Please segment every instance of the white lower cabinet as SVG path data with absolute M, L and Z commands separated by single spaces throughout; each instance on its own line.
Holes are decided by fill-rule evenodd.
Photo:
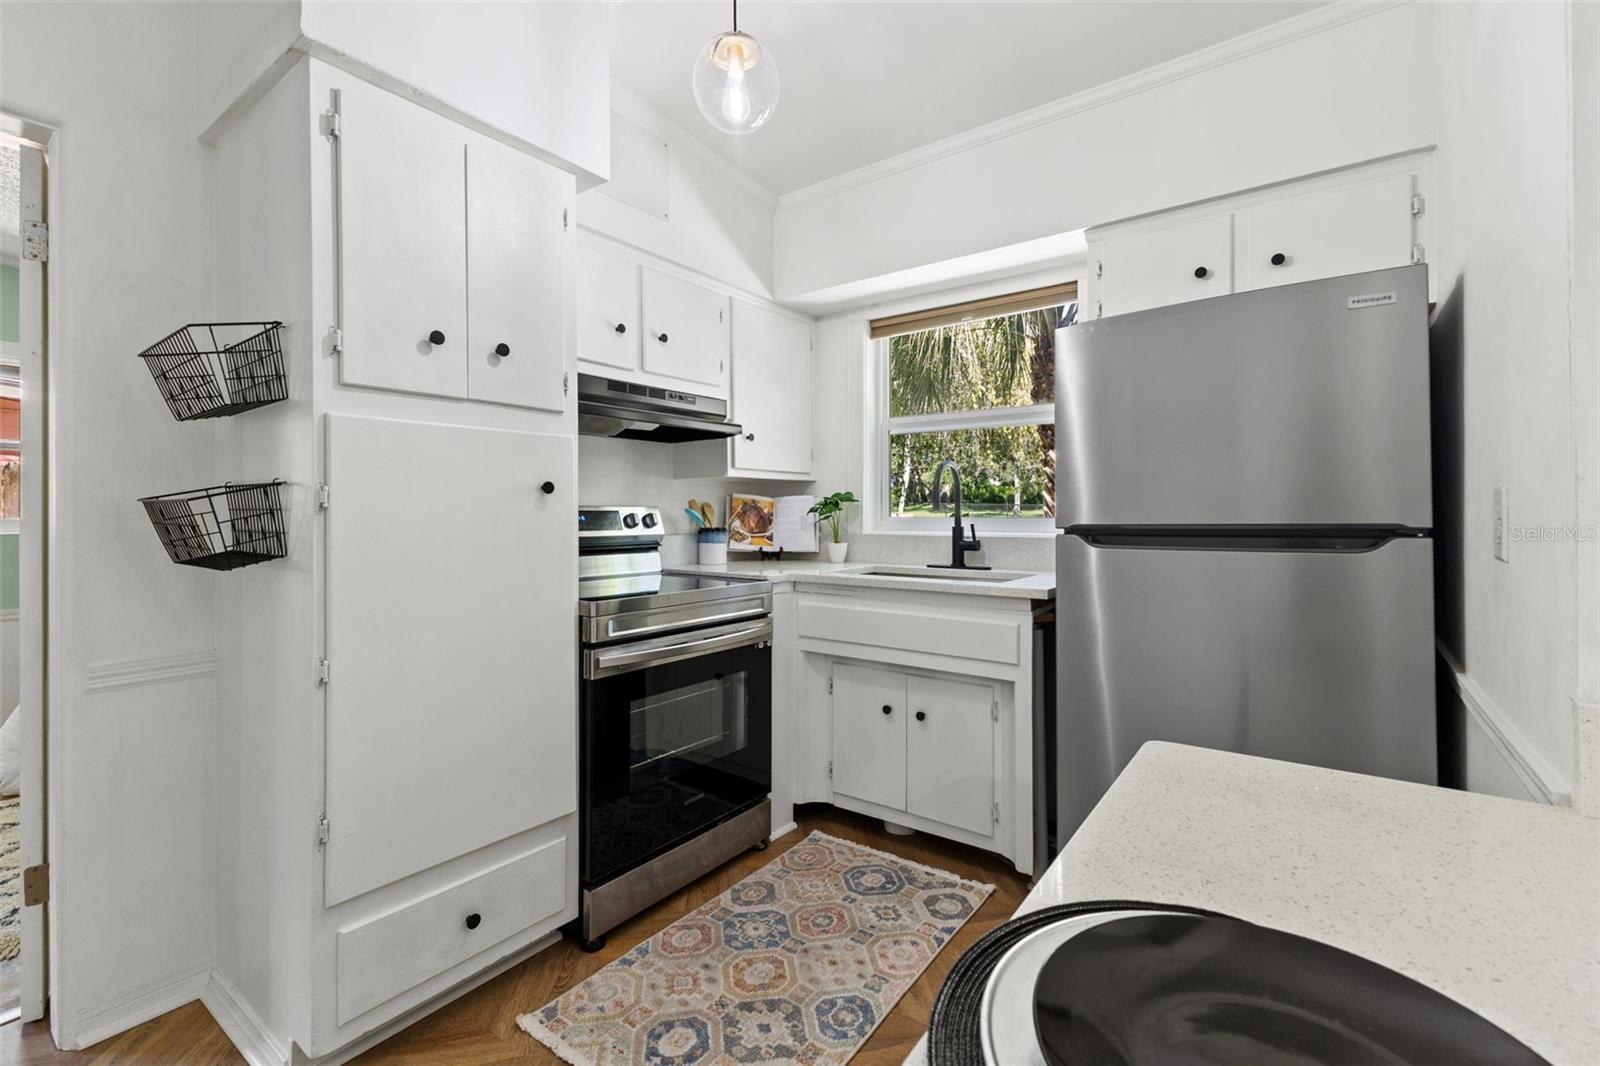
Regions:
M 836 663 L 832 675 L 833 696 L 831 742 L 834 792 L 898 810 L 904 810 L 907 796 L 906 721 L 907 678 L 903 672 L 857 664 Z

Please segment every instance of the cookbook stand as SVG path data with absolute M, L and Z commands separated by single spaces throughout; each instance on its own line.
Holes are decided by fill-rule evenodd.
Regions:
M 773 560 L 781 562 L 784 556 L 784 548 L 779 547 L 774 551 L 769 551 L 764 548 L 757 548 L 758 560 L 763 561 Z

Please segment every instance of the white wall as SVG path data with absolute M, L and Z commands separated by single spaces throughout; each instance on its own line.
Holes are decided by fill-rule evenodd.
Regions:
M 50 562 L 62 594 L 52 603 L 56 700 L 50 710 L 50 776 L 57 803 L 49 810 L 55 952 L 52 968 L 54 1027 L 68 1045 L 106 1025 L 118 1027 L 159 1002 L 163 993 L 209 965 L 211 877 L 212 575 L 168 562 L 135 497 L 215 483 L 209 427 L 174 423 L 136 353 L 180 324 L 205 320 L 210 311 L 211 241 L 206 149 L 194 139 L 194 18 L 189 3 L 5 4 L 0 13 L 0 109 L 59 127 L 53 158 L 51 298 L 53 316 L 55 548 Z
M 1436 496 L 1442 640 L 1461 669 L 1462 715 L 1477 716 L 1466 736 L 1466 787 L 1505 792 L 1502 778 L 1485 770 L 1484 737 L 1499 733 L 1522 772 L 1556 799 L 1573 788 L 1575 701 L 1594 707 L 1592 631 L 1586 642 L 1580 620 L 1595 610 L 1593 527 L 1596 399 L 1592 321 L 1595 292 L 1574 287 L 1575 253 L 1584 241 L 1592 258 L 1595 234 L 1577 225 L 1575 205 L 1582 202 L 1593 226 L 1593 169 L 1583 190 L 1575 187 L 1574 143 L 1594 149 L 1593 101 L 1576 121 L 1573 20 L 1584 23 L 1583 5 L 1441 4 L 1438 11 L 1438 290 L 1441 297 L 1433 330 L 1439 447 Z M 1510 486 L 1510 562 L 1493 559 L 1493 498 L 1496 484 Z M 1516 528 L 1548 530 L 1550 539 L 1517 540 Z M 1586 27 L 1591 93 L 1594 19 Z M 1591 315 L 1586 343 L 1574 311 Z
M 1179 62 L 1028 113 L 980 135 L 961 137 L 780 198 L 776 220 L 776 296 L 780 301 L 886 274 L 1427 146 L 1434 141 L 1433 10 L 1427 3 L 1396 6 L 1340 5 L 1264 31 L 1201 59 Z M 1065 45 L 1064 62 L 1074 47 L 1098 48 L 1099 41 Z

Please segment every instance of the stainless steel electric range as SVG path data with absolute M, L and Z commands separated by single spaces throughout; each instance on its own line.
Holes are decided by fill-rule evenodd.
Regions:
M 646 506 L 604 506 L 579 509 L 580 745 L 580 934 L 585 949 L 598 950 L 611 928 L 744 850 L 765 845 L 770 832 L 771 738 L 771 586 L 768 581 L 665 571 L 661 562 L 661 512 Z

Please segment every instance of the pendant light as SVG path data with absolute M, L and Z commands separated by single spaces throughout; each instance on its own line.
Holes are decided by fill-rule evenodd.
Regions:
M 771 117 L 779 96 L 779 79 L 774 57 L 756 39 L 739 31 L 737 19 L 737 0 L 733 0 L 733 32 L 720 34 L 698 52 L 692 71 L 692 86 L 697 105 L 708 122 L 725 133 L 742 136 L 761 127 Z

